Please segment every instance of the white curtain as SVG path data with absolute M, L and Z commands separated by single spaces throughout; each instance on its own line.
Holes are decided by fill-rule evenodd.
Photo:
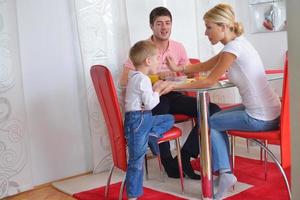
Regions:
M 111 70 L 116 86 L 118 85 L 118 80 L 122 70 L 122 64 L 126 59 L 129 46 L 129 39 L 127 21 L 125 3 L 123 0 L 118 0 L 114 1 L 108 0 L 74 0 L 74 2 L 81 48 L 81 53 L 83 62 L 86 84 L 88 103 L 90 129 L 92 136 L 93 156 L 94 172 L 96 173 L 108 169 L 112 163 L 110 145 L 107 132 L 102 113 L 97 100 L 90 76 L 90 67 L 97 64 L 105 65 Z
M 26 123 L 26 118 L 22 80 L 20 61 L 20 56 L 18 40 L 18 33 L 16 13 L 16 0 L 0 0 L 0 198 L 21 192 L 32 188 L 32 180 L 29 141 Z

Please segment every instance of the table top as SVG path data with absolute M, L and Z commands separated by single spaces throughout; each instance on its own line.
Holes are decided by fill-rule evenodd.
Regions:
M 196 91 L 200 92 L 209 91 L 215 90 L 229 88 L 234 87 L 236 86 L 227 79 L 223 80 L 221 80 L 217 82 L 219 83 L 211 87 L 207 88 L 189 88 L 177 89 L 174 91 L 192 91 L 196 92 Z M 278 73 L 274 74 L 266 74 L 266 76 L 269 82 L 270 81 L 279 80 L 283 79 L 283 73 Z

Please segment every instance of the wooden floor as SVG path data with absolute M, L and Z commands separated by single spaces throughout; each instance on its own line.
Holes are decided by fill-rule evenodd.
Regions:
M 26 192 L 13 196 L 5 198 L 5 200 L 75 200 L 75 198 L 73 198 L 70 196 L 54 188 L 50 185 L 44 187 L 37 189 L 36 189 Z

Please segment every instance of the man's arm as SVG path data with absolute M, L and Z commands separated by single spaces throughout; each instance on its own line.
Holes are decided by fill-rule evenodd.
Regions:
M 129 58 L 128 58 L 124 65 L 123 66 L 123 70 L 120 78 L 119 83 L 121 86 L 126 86 L 128 81 L 128 77 L 129 71 L 134 70 L 136 69 L 134 68 L 133 64 Z
M 120 78 L 119 82 L 121 86 L 126 86 L 128 81 L 128 74 L 130 70 L 129 68 L 125 67 L 124 67 Z

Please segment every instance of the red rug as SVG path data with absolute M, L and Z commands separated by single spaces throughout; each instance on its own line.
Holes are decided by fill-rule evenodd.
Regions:
M 118 183 L 110 185 L 109 198 L 106 199 L 104 196 L 105 187 L 102 187 L 74 194 L 73 197 L 79 200 L 118 200 L 119 190 L 121 183 L 121 182 Z M 144 187 L 144 192 L 143 196 L 138 199 L 145 200 L 161 199 L 166 200 L 184 200 L 186 199 L 182 198 L 166 193 L 158 191 L 148 188 Z M 123 199 L 127 199 L 126 197 L 125 190 L 123 194 Z
M 285 200 L 289 199 L 287 190 L 285 185 L 284 180 L 279 170 L 274 163 L 268 163 L 267 170 L 267 181 L 264 180 L 264 164 L 260 161 L 236 156 L 235 169 L 234 173 L 237 177 L 238 181 L 249 184 L 254 186 L 249 189 L 230 197 L 226 198 L 226 200 L 250 200 L 254 199 L 267 200 Z M 192 161 L 192 165 L 195 170 L 200 170 L 200 165 L 198 161 Z M 285 170 L 287 176 L 290 181 L 290 169 Z
M 283 180 L 282 176 L 274 163 L 268 163 L 268 174 L 267 181 L 264 180 L 264 166 L 262 162 L 258 160 L 249 159 L 236 156 L 236 166 L 234 172 L 240 182 L 243 182 L 254 186 L 233 196 L 226 198 L 226 200 L 250 200 L 254 199 L 267 200 L 288 200 L 288 193 Z M 100 187 L 102 188 L 98 188 L 74 194 L 73 197 L 79 200 L 105 200 L 104 193 L 105 187 Z M 169 200 L 183 200 L 183 198 L 177 197 L 173 195 L 166 193 L 161 192 L 151 189 L 144 187 L 144 195 L 139 199 L 146 200 L 160 199 Z M 111 185 L 108 200 L 117 200 L 119 192 L 120 182 Z M 191 161 L 192 165 L 195 170 L 199 170 L 200 166 L 197 160 Z M 290 169 L 286 169 L 286 173 L 290 181 Z M 124 197 L 126 196 L 124 191 L 123 199 L 127 199 Z

